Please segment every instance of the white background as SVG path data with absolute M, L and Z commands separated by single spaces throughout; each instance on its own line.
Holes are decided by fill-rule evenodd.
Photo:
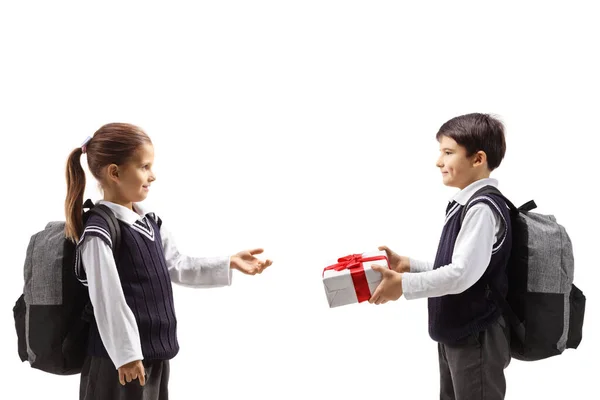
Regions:
M 172 362 L 170 389 L 172 399 L 360 399 L 364 398 L 431 399 L 439 397 L 437 346 L 428 336 L 426 300 L 400 301 L 380 306 L 364 304 L 328 309 L 320 274 L 327 260 L 386 244 L 399 253 L 426 260 L 434 258 L 447 200 L 456 190 L 444 187 L 435 163 L 439 148 L 434 135 L 445 120 L 468 112 L 492 112 L 505 121 L 508 151 L 501 167 L 492 175 L 515 204 L 535 199 L 541 212 L 554 214 L 572 236 L 576 263 L 576 282 L 588 298 L 583 340 L 579 349 L 539 363 L 513 361 L 507 371 L 507 399 L 593 399 L 597 394 L 595 367 L 599 354 L 597 229 L 600 223 L 595 195 L 600 145 L 597 42 L 600 32 L 592 6 L 582 2 L 530 2 L 486 4 L 479 2 L 420 3 L 414 7 L 390 1 L 219 1 L 187 5 L 165 2 L 160 6 L 138 3 L 91 5 L 78 2 L 22 2 L 0 6 L 0 97 L 2 248 L 0 378 L 5 399 L 76 399 L 79 376 L 57 377 L 34 370 L 19 361 L 11 307 L 22 291 L 24 255 L 29 238 L 50 220 L 63 219 L 66 155 L 104 123 L 116 121 L 135 123 L 145 129 L 155 143 L 157 180 L 148 200 L 174 233 L 181 250 L 197 256 L 222 255 L 259 245 L 275 263 L 259 277 L 235 275 L 232 287 L 206 290 L 175 287 L 181 352 Z M 99 198 L 89 174 L 87 197 Z

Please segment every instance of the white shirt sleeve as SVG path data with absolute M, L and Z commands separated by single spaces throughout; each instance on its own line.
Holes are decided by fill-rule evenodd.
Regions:
M 417 273 L 412 273 L 412 264 L 410 273 L 404 273 L 402 283 L 404 295 L 408 300 L 427 297 L 436 297 L 451 294 L 457 294 L 466 290 L 478 281 L 487 269 L 492 255 L 492 249 L 501 227 L 501 221 L 486 203 L 478 203 L 471 207 L 466 214 L 460 231 L 456 240 L 451 263 L 434 270 Z
M 410 266 L 410 272 L 415 273 L 424 272 L 428 271 L 433 270 L 433 262 L 417 260 L 415 259 L 409 258 Z
M 172 235 L 165 227 L 163 222 L 160 229 L 164 253 L 171 280 L 174 283 L 184 286 L 196 288 L 212 288 L 217 287 L 230 286 L 232 281 L 232 271 L 230 267 L 230 256 L 216 257 L 193 257 L 184 255 L 179 252 L 176 246 Z
M 111 248 L 101 239 L 93 236 L 85 238 L 81 246 L 81 260 L 86 273 L 90 298 L 94 311 L 94 315 L 101 338 L 110 358 L 117 369 L 130 362 L 143 359 L 141 344 L 138 327 L 133 313 L 126 302 Z

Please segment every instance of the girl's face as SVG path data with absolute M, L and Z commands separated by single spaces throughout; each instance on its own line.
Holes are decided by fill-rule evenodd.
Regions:
M 140 202 L 146 198 L 149 192 L 150 185 L 156 178 L 152 171 L 152 167 L 154 159 L 154 149 L 152 144 L 143 144 L 135 153 L 129 162 L 119 167 L 119 174 L 117 182 L 117 188 L 120 198 L 127 203 Z

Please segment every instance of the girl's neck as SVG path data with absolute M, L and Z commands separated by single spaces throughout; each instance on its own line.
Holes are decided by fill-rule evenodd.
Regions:
M 104 195 L 104 200 L 107 201 L 117 204 L 121 205 L 133 211 L 133 202 L 129 201 L 123 199 L 118 196 L 105 192 Z

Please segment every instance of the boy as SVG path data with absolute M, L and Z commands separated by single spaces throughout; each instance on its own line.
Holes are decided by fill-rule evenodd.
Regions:
M 419 261 L 398 255 L 385 246 L 379 248 L 387 252 L 392 270 L 373 266 L 384 275 L 382 281 L 370 299 L 370 303 L 381 304 L 400 298 L 403 294 L 407 299 L 428 298 L 429 334 L 438 344 L 440 375 L 440 399 L 470 400 L 483 399 L 504 399 L 506 388 L 504 370 L 510 362 L 509 331 L 500 309 L 490 298 L 490 287 L 495 286 L 505 295 L 507 286 L 506 267 L 510 255 L 512 239 L 509 210 L 503 199 L 495 195 L 479 196 L 471 202 L 462 222 L 461 217 L 465 204 L 477 190 L 487 185 L 498 186 L 497 180 L 490 178 L 490 173 L 500 165 L 506 150 L 503 124 L 489 115 L 474 113 L 453 118 L 442 126 L 436 136 L 440 146 L 440 155 L 435 166 L 441 169 L 443 184 L 460 189 L 446 209 L 446 218 L 434 263 Z

